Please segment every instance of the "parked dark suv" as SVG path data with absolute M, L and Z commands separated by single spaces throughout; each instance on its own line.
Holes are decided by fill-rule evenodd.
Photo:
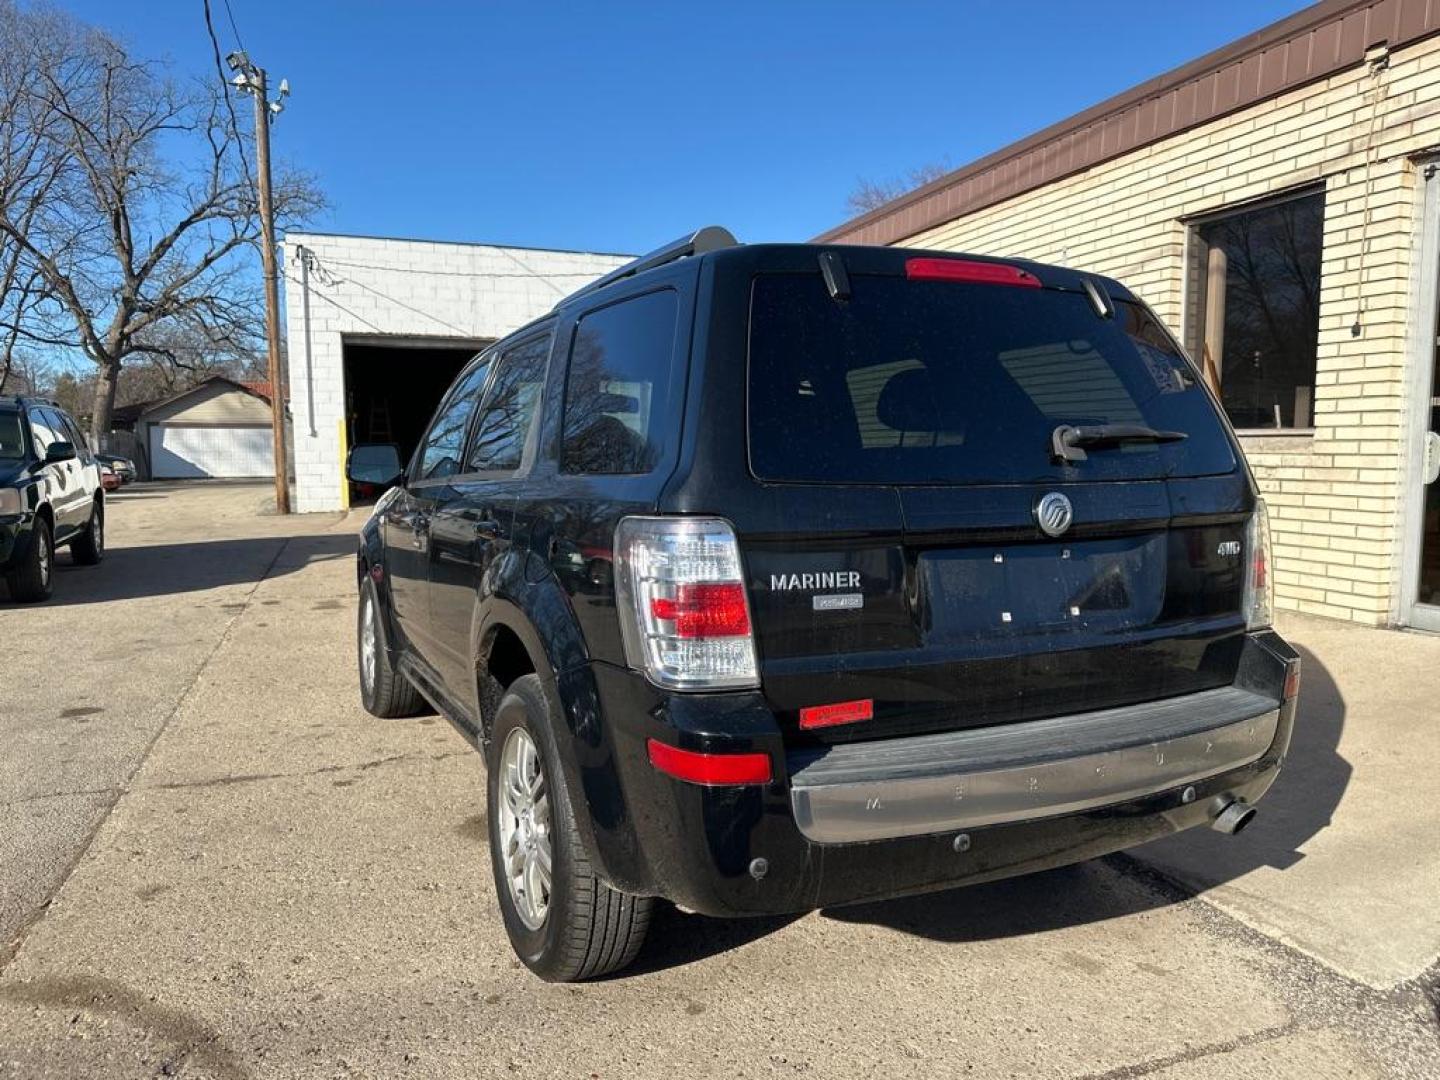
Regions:
M 895 249 L 740 244 L 710 228 L 610 274 L 475 358 L 445 397 L 419 450 L 363 529 L 359 557 L 359 651 L 364 704 L 380 717 L 412 713 L 425 698 L 475 740 L 487 758 L 489 844 L 504 923 L 520 959 L 548 980 L 575 980 L 619 969 L 637 955 L 656 897 L 714 916 L 791 912 L 993 879 L 1082 860 L 1205 823 L 1237 833 L 1275 777 L 1291 738 L 1298 657 L 1270 628 L 1266 516 L 1236 440 L 1194 367 L 1151 312 L 1118 282 L 1060 267 Z
M 51 596 L 55 550 L 68 545 L 76 563 L 97 564 L 104 555 L 104 497 L 97 463 L 75 421 L 54 403 L 21 397 L 0 397 L 0 569 L 13 600 L 31 603 Z

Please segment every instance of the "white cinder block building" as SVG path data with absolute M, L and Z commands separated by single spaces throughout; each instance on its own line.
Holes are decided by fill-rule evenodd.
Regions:
M 283 242 L 290 410 L 294 441 L 294 508 L 301 512 L 339 509 L 349 500 L 343 470 L 346 448 L 358 442 L 395 442 L 408 459 L 441 396 L 465 361 L 481 348 L 549 310 L 557 300 L 629 260 L 631 256 L 311 233 L 290 233 Z
M 1436 365 L 1440 286 L 1440 3 L 1424 0 L 1326 0 L 1009 146 L 827 233 L 819 239 L 1029 257 L 1116 276 L 1140 294 L 1186 344 L 1237 427 L 1269 507 L 1275 542 L 1277 604 L 1283 607 L 1362 622 L 1440 629 L 1440 372 Z

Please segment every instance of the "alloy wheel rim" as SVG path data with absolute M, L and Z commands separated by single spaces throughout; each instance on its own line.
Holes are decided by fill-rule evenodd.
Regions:
M 531 930 L 538 930 L 544 925 L 550 907 L 552 872 L 551 818 L 548 787 L 538 747 L 527 731 L 516 727 L 507 736 L 500 758 L 499 836 L 504 874 L 512 902 L 524 925 Z
M 362 676 L 366 690 L 372 690 L 374 685 L 376 661 L 376 633 L 373 603 L 366 596 L 362 601 L 364 608 L 361 630 L 361 645 L 360 652 Z
M 93 524 L 93 533 L 95 546 L 97 553 L 104 552 L 104 517 L 103 512 L 96 508 Z

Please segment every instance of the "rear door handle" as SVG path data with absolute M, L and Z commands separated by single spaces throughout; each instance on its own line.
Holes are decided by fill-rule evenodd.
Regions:
M 498 538 L 500 531 L 499 523 L 493 520 L 486 519 L 475 522 L 472 527 L 475 537 L 479 539 L 490 540 Z

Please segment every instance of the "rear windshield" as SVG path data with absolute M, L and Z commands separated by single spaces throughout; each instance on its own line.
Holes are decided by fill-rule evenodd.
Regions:
M 18 460 L 24 457 L 24 444 L 19 411 L 9 410 L 0 410 L 0 460 Z
M 783 481 L 913 484 L 1136 479 L 1228 473 L 1236 466 L 1231 447 L 1211 402 L 1168 337 L 1141 305 L 1118 302 L 1115 318 L 1102 318 L 1082 293 L 853 274 L 851 300 L 832 300 L 818 274 L 764 274 L 756 276 L 752 293 L 749 368 L 749 433 L 752 470 L 758 478 Z M 1086 448 L 1087 460 L 1063 467 L 1052 459 L 1052 434 L 1059 425 L 1125 424 L 1186 433 L 1186 439 L 1167 443 L 1131 442 Z

